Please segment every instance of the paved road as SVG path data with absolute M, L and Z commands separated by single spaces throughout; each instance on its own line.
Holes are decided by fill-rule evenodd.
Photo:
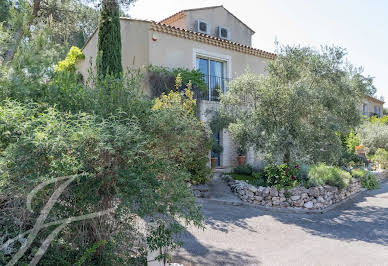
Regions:
M 188 265 L 311 265 L 388 265 L 388 182 L 384 182 L 378 190 L 364 192 L 343 205 L 325 214 L 298 214 L 276 213 L 248 207 L 220 205 L 213 203 L 203 204 L 203 213 L 206 218 L 206 227 L 204 231 L 192 227 L 183 236 L 183 247 L 177 251 L 174 257 L 174 261 Z

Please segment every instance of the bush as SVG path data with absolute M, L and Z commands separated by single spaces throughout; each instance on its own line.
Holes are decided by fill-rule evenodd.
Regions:
M 262 170 L 260 170 L 252 172 L 252 176 L 254 177 L 255 181 L 255 185 L 258 186 L 262 186 L 264 187 L 268 186 L 267 181 L 267 180 L 264 169 Z
M 151 65 L 147 67 L 151 93 L 151 97 L 160 97 L 163 93 L 167 94 L 172 88 L 176 91 L 181 91 L 185 89 L 185 88 L 182 84 L 185 85 L 191 82 L 193 91 L 194 91 L 196 98 L 199 98 L 207 93 L 207 86 L 204 80 L 203 74 L 197 69 L 192 70 L 181 68 L 168 69 L 168 68 L 160 66 L 155 66 Z M 181 79 L 181 84 L 180 86 L 175 86 L 176 79 L 179 75 Z
M 82 226 L 76 223 L 69 226 L 50 247 L 45 257 L 56 261 L 58 252 L 68 261 L 73 262 L 79 259 L 80 255 L 99 241 L 106 240 L 107 244 L 98 248 L 98 255 L 92 254 L 89 263 L 95 265 L 110 265 L 120 261 L 127 265 L 131 259 L 128 250 L 134 243 L 136 231 L 131 229 L 134 216 L 148 217 L 154 220 L 154 227 L 162 226 L 163 231 L 169 231 L 172 238 L 160 243 L 160 248 L 166 243 L 175 243 L 174 235 L 184 228 L 175 221 L 180 217 L 199 226 L 202 217 L 194 201 L 191 190 L 187 187 L 186 182 L 205 183 L 211 171 L 206 167 L 210 145 L 210 138 L 203 124 L 179 102 L 165 108 L 152 108 L 152 101 L 138 94 L 135 86 L 126 86 L 126 80 L 113 80 L 113 82 L 100 83 L 93 89 L 86 89 L 79 105 L 68 105 L 67 91 L 63 90 L 64 100 L 59 97 L 52 97 L 60 108 L 68 111 L 62 112 L 46 103 L 26 105 L 11 101 L 3 102 L 0 106 L 0 204 L 2 227 L 11 238 L 21 230 L 30 228 L 37 212 L 26 216 L 24 200 L 33 187 L 44 180 L 65 175 L 88 173 L 87 177 L 80 178 L 68 187 L 65 195 L 68 206 L 56 205 L 51 214 L 56 217 L 69 217 L 100 210 L 103 206 L 118 205 L 117 215 L 99 218 L 100 224 L 93 220 L 84 221 Z M 54 188 L 51 187 L 38 195 L 33 207 L 38 210 L 46 201 Z M 99 94 L 104 90 L 110 90 L 111 94 Z M 42 237 L 50 233 L 48 229 L 42 233 Z M 31 247 L 36 248 L 41 238 Z M 150 228 L 148 233 L 152 234 L 154 228 Z M 16 209 L 10 208 L 8 204 L 14 205 Z M 97 102 L 102 105 L 97 109 Z M 125 247 L 125 252 L 119 247 Z M 84 112 L 78 112 L 84 108 Z
M 309 179 L 306 185 L 310 187 L 322 185 L 327 185 L 334 186 L 340 189 L 342 189 L 346 187 L 351 179 L 352 175 L 344 170 L 337 167 L 328 166 L 324 164 L 319 164 L 312 167 L 309 172 Z
M 353 169 L 351 172 L 352 176 L 356 178 L 360 179 L 362 187 L 369 189 L 369 190 L 376 189 L 379 187 L 379 184 L 377 179 L 376 176 L 368 171 L 361 169 Z
M 380 168 L 384 169 L 388 169 L 388 151 L 384 149 L 380 148 L 379 148 L 373 156 L 371 161 L 378 164 Z
M 277 186 L 281 188 L 287 188 L 294 187 L 298 183 L 298 179 L 300 179 L 299 170 L 299 166 L 297 165 L 291 166 L 284 164 L 280 164 L 282 165 L 267 165 L 264 170 L 267 181 L 268 186 Z
M 220 154 L 223 152 L 223 147 L 222 145 L 217 143 L 213 143 L 212 145 L 212 149 L 211 147 L 212 152 L 219 155 Z
M 388 150 L 388 124 L 376 123 L 364 122 L 366 123 L 362 124 L 358 130 L 358 135 L 360 139 L 361 144 L 366 147 L 367 151 L 369 154 L 373 154 L 380 148 L 387 150 Z
M 375 175 L 371 173 L 367 173 L 367 174 L 363 176 L 360 178 L 362 187 L 366 188 L 370 190 L 377 189 L 379 188 L 379 183 Z
M 251 175 L 252 173 L 252 167 L 251 167 L 248 165 L 240 165 L 235 168 L 234 167 L 233 173 L 237 174 L 246 175 Z
M 369 172 L 363 169 L 357 168 L 356 169 L 352 169 L 351 171 L 351 175 L 356 178 L 360 178 L 363 177 L 369 173 Z

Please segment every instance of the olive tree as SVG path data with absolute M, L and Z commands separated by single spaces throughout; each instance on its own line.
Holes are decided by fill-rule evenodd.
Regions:
M 275 60 L 268 62 L 265 74 L 259 76 L 248 71 L 230 83 L 228 91 L 221 98 L 221 109 L 224 114 L 230 116 L 233 120 L 228 129 L 237 142 L 242 135 L 257 150 L 266 154 L 266 158 L 271 161 L 282 161 L 287 164 L 292 160 L 333 162 L 338 159 L 341 144 L 340 133 L 348 133 L 351 128 L 357 126 L 360 122 L 359 104 L 364 94 L 374 94 L 375 90 L 372 84 L 372 79 L 361 75 L 361 69 L 354 68 L 345 61 L 346 50 L 336 47 L 322 47 L 320 51 L 306 47 L 294 47 L 286 46 L 278 48 L 278 53 Z

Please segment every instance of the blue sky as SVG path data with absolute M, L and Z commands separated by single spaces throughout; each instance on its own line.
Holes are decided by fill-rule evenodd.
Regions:
M 137 0 L 136 4 L 131 7 L 129 13 L 131 17 L 158 21 L 183 9 L 193 8 L 217 5 L 222 5 L 239 18 L 256 32 L 253 38 L 253 47 L 269 51 L 274 51 L 276 38 L 281 44 L 298 44 L 312 46 L 318 48 L 322 45 L 337 45 L 347 49 L 349 61 L 356 66 L 363 66 L 365 75 L 375 76 L 374 84 L 377 88 L 377 96 L 383 96 L 388 102 L 388 70 L 387 66 L 388 60 L 388 0 L 268 0 L 195 0 Z M 387 102 L 384 107 L 388 107 Z

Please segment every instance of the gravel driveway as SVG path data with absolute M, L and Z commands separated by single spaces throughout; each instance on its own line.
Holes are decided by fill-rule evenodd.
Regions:
M 248 207 L 221 205 L 214 203 L 203 203 L 203 213 L 206 219 L 206 230 L 191 228 L 183 236 L 183 247 L 174 254 L 174 261 L 186 265 L 313 265 L 388 265 L 388 182 L 384 182 L 378 190 L 364 192 L 341 206 L 324 214 L 291 214 L 270 212 Z

